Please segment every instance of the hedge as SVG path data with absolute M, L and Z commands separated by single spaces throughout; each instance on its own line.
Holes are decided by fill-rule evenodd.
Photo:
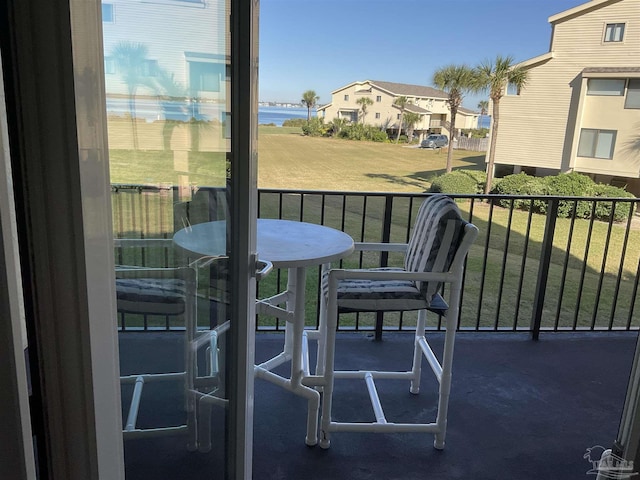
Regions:
M 486 173 L 481 171 L 467 170 L 462 169 L 453 171 L 436 177 L 431 181 L 431 185 L 428 192 L 434 193 L 457 194 L 475 194 L 482 193 L 486 180 Z
M 574 172 L 544 177 L 534 177 L 524 173 L 509 175 L 497 181 L 491 193 L 503 195 L 522 195 L 541 196 L 545 195 L 565 197 L 596 197 L 619 198 L 634 198 L 634 195 L 621 188 L 604 184 L 596 184 L 590 177 Z M 597 202 L 594 209 L 592 201 L 559 200 L 557 217 L 565 218 L 574 216 L 578 218 L 594 218 L 604 220 L 609 220 L 613 207 L 612 202 Z M 616 204 L 615 212 L 613 214 L 615 221 L 621 221 L 627 218 L 633 204 L 629 202 L 621 202 Z M 548 208 L 548 202 L 536 199 L 533 203 L 533 212 L 545 214 Z M 531 206 L 531 200 L 517 199 L 513 201 L 514 208 L 528 210 Z M 500 200 L 499 205 L 509 208 L 512 200 Z

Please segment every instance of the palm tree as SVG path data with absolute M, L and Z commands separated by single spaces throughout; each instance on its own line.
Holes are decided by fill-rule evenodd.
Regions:
M 365 119 L 367 106 L 373 105 L 374 102 L 369 97 L 363 96 L 356 101 L 356 104 L 360 105 L 361 107 L 362 123 L 364 124 L 365 123 Z
M 316 92 L 312 90 L 308 90 L 303 93 L 302 98 L 302 103 L 307 107 L 308 111 L 308 115 L 307 120 L 310 121 L 311 117 L 310 112 L 312 108 L 316 106 L 316 104 L 320 97 L 316 95 Z
M 415 126 L 419 121 L 423 116 L 419 114 L 414 112 L 406 112 L 404 115 L 404 119 L 403 126 L 407 134 L 407 140 L 412 139 Z
M 491 122 L 491 139 L 488 153 L 487 172 L 487 181 L 485 187 L 485 194 L 491 190 L 495 158 L 495 150 L 499 124 L 499 109 L 500 99 L 504 96 L 506 87 L 510 84 L 516 87 L 518 91 L 526 85 L 529 72 L 522 67 L 514 65 L 512 56 L 503 57 L 499 55 L 494 62 L 486 61 L 476 68 L 476 76 L 478 88 L 488 91 L 492 103 Z
M 127 86 L 128 92 L 132 126 L 133 142 L 134 151 L 138 149 L 137 131 L 135 105 L 135 97 L 138 87 L 143 86 L 154 88 L 154 85 L 145 73 L 145 64 L 147 60 L 148 52 L 147 46 L 141 43 L 121 41 L 113 48 L 111 55 L 115 60 L 119 72 L 124 82 Z
M 397 106 L 400 110 L 400 118 L 398 124 L 398 130 L 396 139 L 396 143 L 399 143 L 399 140 L 402 128 L 406 106 L 412 103 L 404 96 L 400 96 L 393 100 L 393 105 Z
M 480 115 L 485 115 L 488 113 L 489 101 L 487 100 L 482 100 L 478 103 L 477 107 L 480 111 Z
M 465 93 L 476 88 L 476 84 L 474 74 L 474 70 L 466 65 L 448 65 L 437 70 L 433 76 L 433 84 L 439 89 L 444 91 L 448 94 L 448 98 L 447 102 L 451 112 L 450 131 L 452 137 L 448 147 L 446 166 L 446 173 L 452 172 L 453 152 L 453 143 L 455 132 L 455 125 L 457 113 L 461 105 Z
M 343 118 L 337 117 L 333 119 L 331 123 L 332 127 L 332 136 L 337 137 L 342 129 L 346 126 L 348 122 L 346 118 Z

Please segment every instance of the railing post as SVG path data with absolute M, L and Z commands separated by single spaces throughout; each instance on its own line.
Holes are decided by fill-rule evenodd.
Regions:
M 386 195 L 385 199 L 384 216 L 382 228 L 381 242 L 388 243 L 390 240 L 391 223 L 393 202 L 393 195 Z M 375 338 L 374 336 L 375 341 L 381 341 L 382 339 L 383 322 L 385 313 L 380 311 L 376 313 Z M 380 267 L 384 267 L 388 266 L 388 251 L 382 251 L 380 258 Z
M 553 248 L 553 242 L 559 203 L 559 199 L 555 198 L 551 198 L 548 202 L 548 209 L 540 259 L 533 306 L 532 320 L 531 324 L 532 340 L 539 340 L 540 330 L 546 290 L 550 261 Z

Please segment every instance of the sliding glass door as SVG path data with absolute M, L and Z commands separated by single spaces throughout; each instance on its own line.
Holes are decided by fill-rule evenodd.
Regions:
M 7 104 L 7 128 L 16 191 L 17 233 L 23 277 L 31 387 L 31 410 L 36 456 L 34 463 L 45 478 L 251 478 L 255 275 L 257 83 L 257 2 L 249 0 L 35 0 L 31 2 L 9 1 L 0 10 L 3 70 Z M 218 226 L 212 244 L 222 246 L 211 255 L 208 244 L 188 251 L 173 240 L 176 232 L 191 233 L 200 223 Z

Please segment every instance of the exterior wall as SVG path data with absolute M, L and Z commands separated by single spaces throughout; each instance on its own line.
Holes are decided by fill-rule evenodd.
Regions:
M 496 147 L 496 163 L 568 170 L 574 163 L 577 170 L 594 167 L 593 162 L 574 161 L 572 154 L 575 150 L 581 126 L 579 107 L 581 99 L 585 94 L 582 88 L 581 71 L 587 67 L 624 67 L 640 65 L 640 0 L 623 0 L 600 8 L 584 11 L 554 22 L 552 44 L 553 58 L 531 66 L 527 85 L 518 96 L 503 96 L 500 105 L 500 131 Z M 619 43 L 603 43 L 604 30 L 607 23 L 626 23 L 624 41 Z M 618 157 L 622 138 L 618 137 L 614 161 L 609 166 L 621 167 L 628 158 Z M 640 122 L 640 111 L 634 110 L 626 116 L 628 121 Z M 585 102 L 585 114 L 589 115 L 588 111 L 595 112 L 596 105 Z M 622 108 L 610 114 L 612 119 L 621 114 Z M 614 105 L 600 105 L 609 109 Z M 631 169 L 625 168 L 625 176 Z

